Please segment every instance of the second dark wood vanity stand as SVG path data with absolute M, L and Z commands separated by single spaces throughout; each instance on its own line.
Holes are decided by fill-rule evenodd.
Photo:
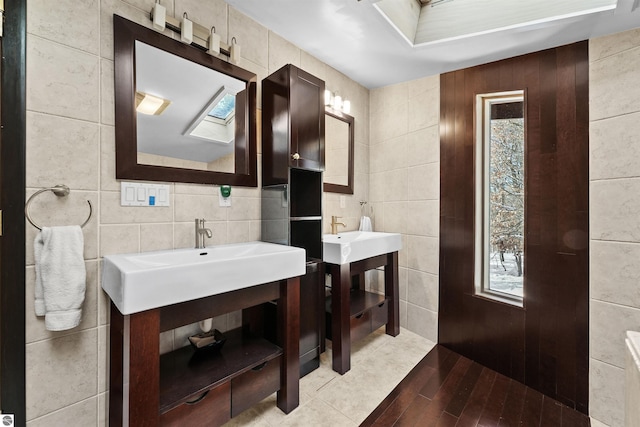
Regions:
M 399 309 L 398 252 L 389 253 L 346 264 L 326 264 L 326 271 L 331 274 L 331 294 L 328 313 L 330 317 L 326 332 L 331 334 L 332 346 L 332 362 L 334 371 L 343 374 L 350 370 L 350 363 L 351 343 L 367 335 L 379 327 L 386 324 L 386 334 L 396 336 L 400 333 Z M 364 272 L 384 266 L 385 290 L 385 296 L 364 291 Z M 353 282 L 357 283 L 356 290 L 352 286 Z
M 277 405 L 285 414 L 290 412 L 299 405 L 299 378 L 300 278 L 295 277 L 226 293 L 123 316 L 111 302 L 109 426 L 218 426 L 277 391 Z M 194 352 L 191 347 L 184 347 L 162 355 L 159 354 L 159 333 L 239 309 L 247 309 L 247 316 L 243 315 L 243 327 L 225 333 L 227 340 L 220 353 Z M 278 346 L 251 332 L 255 329 L 251 322 L 251 307 L 277 299 Z

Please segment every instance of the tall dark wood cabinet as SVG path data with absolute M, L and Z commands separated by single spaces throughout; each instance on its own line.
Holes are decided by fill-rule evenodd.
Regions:
M 292 65 L 286 65 L 266 78 L 262 82 L 262 240 L 304 248 L 307 256 L 307 274 L 301 278 L 300 372 L 302 376 L 318 367 L 324 334 L 324 265 L 322 261 L 322 172 L 324 168 L 324 81 Z M 274 303 L 264 306 L 265 328 L 275 324 L 274 318 L 276 311 Z
M 324 170 L 325 117 L 324 112 L 324 81 L 292 65 L 286 65 L 266 78 L 262 82 L 262 114 L 263 176 L 263 186 L 268 186 L 288 183 L 288 168 L 297 168 L 316 171 Z

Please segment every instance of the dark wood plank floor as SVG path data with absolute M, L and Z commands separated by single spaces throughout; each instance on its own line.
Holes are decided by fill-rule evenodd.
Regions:
M 590 427 L 590 422 L 588 417 L 526 386 L 443 347 L 438 344 L 407 376 L 371 414 L 361 425 L 381 427 L 394 426 L 444 426 L 470 427 L 474 426 L 495 427 L 528 426 L 549 427 Z

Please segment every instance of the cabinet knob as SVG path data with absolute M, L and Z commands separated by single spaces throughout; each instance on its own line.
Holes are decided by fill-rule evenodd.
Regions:
M 298 153 L 294 153 L 292 156 L 293 161 L 294 160 L 298 160 L 300 159 L 300 155 Z

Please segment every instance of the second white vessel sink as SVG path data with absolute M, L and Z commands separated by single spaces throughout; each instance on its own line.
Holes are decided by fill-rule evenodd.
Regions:
M 125 315 L 182 302 L 303 275 L 306 271 L 305 264 L 306 256 L 305 249 L 263 242 L 249 242 L 208 247 L 203 249 L 182 249 L 142 253 L 109 255 L 104 257 L 102 280 L 102 286 L 121 313 Z
M 371 232 L 358 231 L 354 231 L 335 234 L 328 234 L 323 236 L 323 260 L 328 263 L 335 264 L 345 264 L 388 253 L 398 251 L 402 248 L 401 235 L 397 233 Z

